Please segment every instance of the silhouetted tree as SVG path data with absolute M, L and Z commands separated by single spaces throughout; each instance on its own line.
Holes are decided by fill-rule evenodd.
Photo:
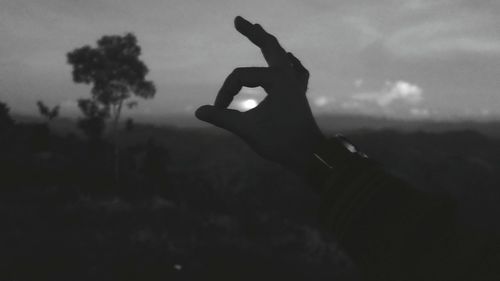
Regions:
M 154 83 L 145 78 L 149 71 L 146 65 L 139 58 L 141 51 L 136 38 L 133 34 L 129 33 L 122 36 L 118 35 L 104 36 L 97 41 L 97 47 L 92 47 L 87 45 L 67 53 L 68 63 L 74 67 L 72 73 L 74 82 L 79 83 L 92 84 L 91 96 L 92 94 L 91 104 L 100 108 L 107 113 L 99 116 L 105 119 L 111 117 L 112 121 L 114 145 L 115 149 L 115 179 L 119 180 L 118 162 L 119 151 L 117 144 L 117 129 L 124 102 L 133 96 L 147 99 L 154 97 L 156 90 Z M 87 117 L 80 126 L 86 128 L 94 134 L 101 133 L 104 124 L 101 119 L 94 117 Z M 125 104 L 134 104 L 134 102 Z
M 14 121 L 11 117 L 9 111 L 10 113 L 10 109 L 6 103 L 0 102 L 0 132 L 2 132 L 11 127 L 14 125 Z
M 39 110 L 39 113 L 46 119 L 48 123 L 54 119 L 54 118 L 58 117 L 59 113 L 60 106 L 59 105 L 55 106 L 51 109 L 41 101 L 37 101 L 37 105 Z
M 154 82 L 144 79 L 149 71 L 147 67 L 139 58 L 141 51 L 140 45 L 138 46 L 136 37 L 132 33 L 128 33 L 123 36 L 116 35 L 110 36 L 104 36 L 98 40 L 96 47 L 86 46 L 78 48 L 67 54 L 68 61 L 73 67 L 72 73 L 74 82 L 79 83 L 92 84 L 92 88 L 91 92 L 93 101 L 103 106 L 109 113 L 106 117 L 111 117 L 113 121 L 113 130 L 116 134 L 117 124 L 119 121 L 124 101 L 134 96 L 147 99 L 154 97 L 156 90 Z

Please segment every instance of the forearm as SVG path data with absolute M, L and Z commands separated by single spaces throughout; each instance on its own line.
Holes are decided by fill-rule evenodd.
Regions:
M 359 266 L 365 274 L 376 280 L 391 280 L 395 278 L 405 278 L 399 280 L 419 280 L 430 277 L 451 278 L 448 267 L 457 262 L 450 257 L 451 253 L 447 248 L 454 247 L 456 231 L 453 204 L 450 199 L 418 191 L 402 181 L 388 174 L 372 161 L 350 152 L 337 142 L 330 140 L 319 149 L 320 153 L 311 160 L 308 178 L 322 197 L 321 218 L 326 228 L 334 233 L 341 245 Z

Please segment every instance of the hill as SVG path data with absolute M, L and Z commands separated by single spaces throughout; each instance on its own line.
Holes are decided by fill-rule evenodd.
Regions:
M 72 120 L 61 120 L 50 127 L 58 133 L 53 135 L 44 125 L 30 124 L 18 125 L 13 134 L 1 143 L 0 169 L 4 172 L 0 182 L 1 191 L 0 204 L 4 218 L 3 230 L 0 234 L 2 244 L 0 274 L 2 280 L 30 280 L 34 279 L 69 280 L 78 275 L 81 280 L 106 280 L 112 277 L 128 280 L 197 280 L 203 278 L 222 280 L 254 280 L 263 275 L 291 280 L 357 280 L 356 270 L 338 247 L 334 238 L 321 232 L 317 219 L 318 197 L 311 190 L 282 168 L 258 157 L 239 139 L 220 129 L 209 127 L 180 127 L 138 124 L 132 132 L 120 132 L 120 181 L 113 180 L 113 148 L 105 142 L 91 144 L 67 132 L 72 131 Z M 482 129 L 453 131 L 447 126 L 423 124 L 425 131 L 416 125 L 412 128 L 407 124 L 403 132 L 391 129 L 379 121 L 369 126 L 370 119 L 347 125 L 341 130 L 339 123 L 323 123 L 326 132 L 340 130 L 372 158 L 377 160 L 390 172 L 423 190 L 449 193 L 460 205 L 460 211 L 468 222 L 477 224 L 488 232 L 500 229 L 498 224 L 500 193 L 500 139 L 489 137 Z M 390 126 L 402 126 L 406 123 L 398 122 Z

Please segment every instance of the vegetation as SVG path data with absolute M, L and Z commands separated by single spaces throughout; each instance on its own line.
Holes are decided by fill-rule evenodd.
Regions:
M 50 132 L 44 124 L 17 123 L 4 138 L 1 148 L 0 167 L 2 171 L 0 205 L 3 224 L 0 239 L 1 245 L 0 280 L 255 280 L 259 279 L 316 280 L 357 280 L 356 271 L 330 235 L 322 232 L 316 218 L 319 199 L 313 192 L 281 168 L 258 157 L 237 138 L 216 129 L 188 129 L 162 128 L 136 124 L 133 131 L 119 133 L 119 144 L 123 153 L 120 159 L 121 187 L 115 188 L 112 173 L 114 162 L 110 143 L 104 141 L 89 143 L 69 134 Z M 466 202 L 464 211 L 472 221 L 480 222 L 490 230 L 496 227 L 491 215 L 498 212 L 500 172 L 500 140 L 489 138 L 472 131 L 451 132 L 442 134 L 420 133 L 405 134 L 387 130 L 353 132 L 347 135 L 365 152 L 382 163 L 390 171 L 424 189 L 449 192 L 458 200 Z
M 14 121 L 10 115 L 10 109 L 6 103 L 0 102 L 0 133 L 4 132 L 5 131 L 14 125 Z
M 37 104 L 38 109 L 41 116 L 46 119 L 47 123 L 48 123 L 58 116 L 59 114 L 60 106 L 55 106 L 51 109 L 41 101 L 38 101 Z

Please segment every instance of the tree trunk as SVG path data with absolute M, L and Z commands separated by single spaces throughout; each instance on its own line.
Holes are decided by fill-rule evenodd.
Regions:
M 116 106 L 113 123 L 113 132 L 114 154 L 114 179 L 116 186 L 119 186 L 120 171 L 119 170 L 119 157 L 118 136 L 118 123 L 120 118 L 123 102 L 123 100 L 120 100 L 117 106 Z

